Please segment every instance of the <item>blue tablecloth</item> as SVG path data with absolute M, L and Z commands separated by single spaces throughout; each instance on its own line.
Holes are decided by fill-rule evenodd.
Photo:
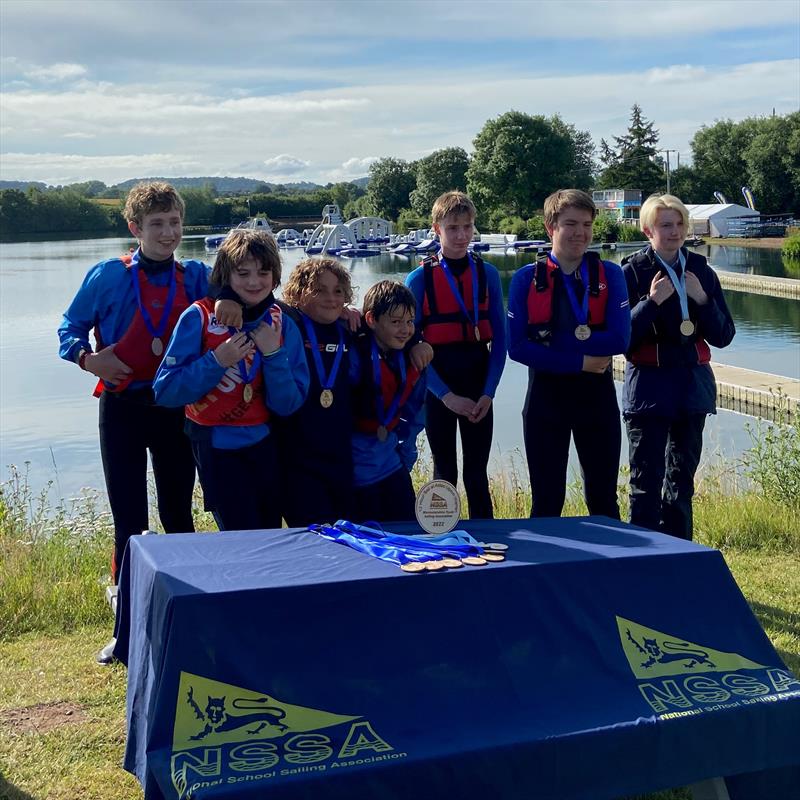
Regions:
M 505 562 L 438 573 L 410 574 L 307 532 L 287 530 L 133 537 L 120 579 L 117 653 L 128 665 L 126 768 L 138 776 L 148 798 L 459 798 L 522 797 L 599 800 L 693 782 L 707 777 L 742 775 L 729 783 L 733 797 L 779 796 L 794 778 L 800 786 L 800 683 L 786 668 L 753 615 L 718 551 L 602 518 L 463 522 L 462 527 L 480 540 L 506 542 L 510 548 Z M 408 523 L 390 528 L 399 534 L 420 532 Z

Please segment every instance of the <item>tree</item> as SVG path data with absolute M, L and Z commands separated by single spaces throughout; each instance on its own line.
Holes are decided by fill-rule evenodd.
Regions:
M 596 165 L 594 159 L 595 146 L 590 131 L 579 131 L 573 124 L 564 122 L 559 115 L 555 115 L 549 119 L 554 128 L 568 136 L 573 144 L 573 165 L 568 175 L 559 188 L 565 187 L 589 190 L 595 182 Z
M 654 123 L 646 120 L 639 105 L 634 104 L 631 110 L 631 117 L 627 132 L 621 136 L 615 136 L 613 147 L 601 138 L 600 159 L 605 167 L 596 184 L 598 188 L 640 189 L 645 198 L 651 194 L 665 189 L 665 176 L 663 166 L 658 155 L 659 132 L 654 129 Z
M 474 141 L 474 153 L 467 171 L 468 190 L 483 216 L 494 210 L 502 210 L 505 214 L 527 218 L 542 205 L 546 196 L 566 184 L 574 165 L 575 146 L 563 123 L 557 125 L 542 116 L 532 116 L 516 111 L 512 111 L 486 122 Z
M 671 171 L 670 186 L 670 192 L 681 199 L 685 203 L 703 204 L 716 202 L 714 195 L 715 187 L 712 182 L 708 181 L 703 174 L 693 167 L 683 165 Z
M 410 194 L 411 207 L 417 216 L 429 218 L 434 201 L 445 192 L 455 190 L 466 191 L 467 183 L 466 174 L 469 163 L 469 157 L 464 149 L 459 147 L 452 147 L 436 151 L 417 162 L 416 187 Z
M 215 212 L 215 200 L 214 191 L 211 185 L 207 184 L 202 188 L 186 187 L 181 189 L 180 193 L 186 207 L 184 218 L 185 224 L 190 225 L 212 224 Z M 247 216 L 246 204 L 243 216 Z
M 392 220 L 396 220 L 401 209 L 409 207 L 409 196 L 416 185 L 415 164 L 404 160 L 386 157 L 375 162 L 370 166 L 370 181 L 367 188 L 367 195 L 370 204 L 377 216 Z

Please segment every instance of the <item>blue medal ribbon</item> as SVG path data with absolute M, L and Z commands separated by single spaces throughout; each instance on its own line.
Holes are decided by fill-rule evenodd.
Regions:
M 588 325 L 588 319 L 589 298 L 588 277 L 588 267 L 586 259 L 583 258 L 579 267 L 581 277 L 584 287 L 584 292 L 581 307 L 578 303 L 573 282 L 575 273 L 571 276 L 564 273 L 562 268 L 555 256 L 551 253 L 549 257 L 552 262 L 562 270 L 563 280 L 564 287 L 575 317 L 579 325 Z
M 373 381 L 376 393 L 376 409 L 379 426 L 387 428 L 389 423 L 393 420 L 398 410 L 401 397 L 405 388 L 406 380 L 406 368 L 404 356 L 402 351 L 397 351 L 400 380 L 398 388 L 390 403 L 388 410 L 384 410 L 380 361 L 380 355 L 376 341 L 373 336 L 371 343 L 371 357 L 373 376 Z M 388 353 L 386 359 L 388 364 Z
M 250 384 L 255 378 L 261 365 L 263 358 L 260 349 L 256 346 L 252 364 L 248 371 L 245 357 L 237 363 L 238 370 L 244 384 Z M 269 306 L 258 322 L 264 321 L 271 326 L 272 324 L 271 310 L 272 306 Z M 236 328 L 228 326 L 228 332 L 232 336 L 238 332 Z M 253 341 L 249 331 L 246 334 L 247 338 Z
M 309 341 L 317 374 L 322 388 L 330 390 L 334 386 L 344 351 L 344 338 L 341 326 L 337 322 L 337 330 L 339 339 L 335 358 L 331 368 L 330 373 L 326 376 L 322 359 L 320 352 L 313 321 L 301 312 L 300 316 L 304 324 Z
M 158 324 L 154 325 L 148 310 L 142 302 L 141 289 L 139 282 L 139 261 L 141 249 L 139 247 L 131 257 L 131 271 L 136 302 L 147 330 L 156 339 L 161 339 L 165 331 L 175 296 L 177 283 L 176 274 L 176 263 L 173 257 L 168 293 L 162 316 Z
M 461 294 L 459 290 L 457 282 L 447 263 L 443 254 L 439 254 L 439 263 L 451 288 L 453 294 L 459 306 L 469 321 L 471 321 L 475 329 L 477 330 L 479 319 L 478 280 L 477 267 L 470 252 L 467 256 L 471 273 L 472 284 L 473 309 L 472 313 L 468 310 Z
M 678 252 L 678 258 L 681 268 L 680 279 L 671 265 L 670 265 L 654 250 L 654 254 L 667 273 L 671 280 L 678 295 L 683 322 L 689 320 L 688 299 L 686 288 L 686 263 L 684 254 L 680 249 Z

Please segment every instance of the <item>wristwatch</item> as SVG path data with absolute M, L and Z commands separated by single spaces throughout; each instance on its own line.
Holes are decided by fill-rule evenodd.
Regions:
M 85 363 L 86 357 L 92 352 L 85 348 L 81 348 L 78 352 L 76 362 L 82 370 L 86 370 Z

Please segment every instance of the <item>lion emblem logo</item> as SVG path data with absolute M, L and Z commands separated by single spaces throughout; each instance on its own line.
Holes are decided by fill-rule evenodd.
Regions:
M 193 741 L 199 741 L 211 734 L 223 733 L 246 727 L 246 733 L 251 736 L 256 736 L 266 728 L 273 727 L 284 733 L 288 727 L 281 722 L 287 714 L 283 709 L 269 705 L 271 699 L 267 696 L 252 698 L 233 698 L 230 707 L 238 711 L 250 711 L 254 713 L 236 714 L 229 714 L 226 705 L 226 696 L 216 697 L 208 695 L 205 710 L 200 706 L 194 698 L 192 685 L 187 691 L 187 702 L 193 711 L 197 719 L 204 723 L 204 728 L 197 734 L 188 738 Z
M 646 660 L 641 662 L 640 666 L 647 669 L 658 664 L 664 664 L 677 661 L 683 661 L 682 667 L 689 669 L 702 664 L 712 668 L 716 666 L 711 660 L 707 651 L 694 647 L 689 642 L 676 642 L 665 639 L 661 645 L 657 639 L 644 637 L 641 644 L 635 639 L 628 627 L 626 635 L 642 655 L 647 656 Z

